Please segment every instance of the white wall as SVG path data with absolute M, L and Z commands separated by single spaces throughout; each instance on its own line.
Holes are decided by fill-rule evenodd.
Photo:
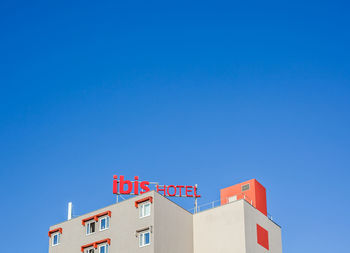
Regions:
M 281 228 L 270 220 L 263 214 L 259 211 L 244 201 L 245 225 L 245 232 L 247 253 L 282 253 Z M 258 224 L 268 231 L 269 241 L 269 250 L 267 250 L 263 247 L 257 243 L 257 233 L 256 224 Z
M 193 230 L 194 234 L 194 253 L 278 253 L 282 253 L 281 231 L 280 227 L 267 218 L 266 216 L 246 202 L 245 200 L 239 200 L 234 202 L 209 210 L 195 214 L 193 218 L 193 222 L 194 226 Z M 257 243 L 257 224 L 258 224 L 267 230 L 269 234 L 269 251 Z
M 195 214 L 193 219 L 194 229 L 194 253 L 246 253 L 245 248 L 244 215 L 243 200 L 241 201 L 237 201 L 229 204 L 205 211 Z
M 193 253 L 193 215 L 189 212 L 184 209 L 168 199 L 162 196 L 157 193 L 155 193 L 154 205 L 155 209 L 154 226 L 154 245 L 155 253 Z

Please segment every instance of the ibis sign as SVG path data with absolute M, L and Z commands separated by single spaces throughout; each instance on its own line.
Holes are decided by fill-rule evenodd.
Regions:
M 137 195 L 145 193 L 151 191 L 150 185 L 154 185 L 157 192 L 165 196 L 174 197 L 192 197 L 196 198 L 201 197 L 198 193 L 198 189 L 197 186 L 187 185 L 159 185 L 158 183 L 154 183 L 147 181 L 139 181 L 139 177 L 135 176 L 133 181 L 124 179 L 126 178 L 122 175 L 119 176 L 115 175 L 113 177 L 113 194 L 122 195 Z

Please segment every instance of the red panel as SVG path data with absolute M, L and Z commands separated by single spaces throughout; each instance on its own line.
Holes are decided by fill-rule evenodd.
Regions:
M 89 243 L 91 244 L 86 244 L 82 246 L 81 247 L 81 252 L 84 252 L 84 249 L 89 247 L 94 246 L 94 243 Z
M 104 216 L 105 215 L 109 215 L 107 216 L 111 217 L 111 211 L 105 211 L 107 212 L 103 212 L 96 215 L 98 217 Z
M 255 195 L 256 193 L 255 202 L 255 207 L 260 211 L 267 216 L 267 207 L 266 194 L 266 190 L 256 179 L 255 182 Z
M 59 231 L 62 235 L 62 231 L 63 231 L 61 227 L 53 230 L 51 230 L 48 232 L 48 236 L 51 237 L 51 234 Z
M 103 243 L 107 243 L 106 242 L 110 245 L 110 241 L 112 241 L 108 238 L 106 239 L 105 239 L 98 241 L 93 244 L 97 244 L 96 245 Z
M 269 246 L 268 231 L 264 229 L 264 228 L 257 224 L 257 243 L 268 250 L 269 250 Z
M 229 198 L 232 197 L 236 196 L 236 200 L 244 199 L 253 206 L 261 212 L 266 215 L 267 215 L 266 195 L 266 190 L 257 180 L 253 179 L 248 181 L 235 185 L 222 189 L 221 189 L 220 193 L 221 197 L 221 205 L 227 204 L 229 202 Z M 249 188 L 248 190 L 242 191 L 242 186 L 247 185 L 249 184 Z
M 82 220 L 82 225 L 85 226 L 85 222 L 91 220 L 95 218 L 95 216 L 91 216 Z
M 135 206 L 137 209 L 139 204 L 144 202 L 149 201 L 152 203 L 153 203 L 153 197 L 150 196 L 136 201 L 135 202 Z
M 83 245 L 82 247 L 81 245 L 81 252 L 84 252 L 84 249 L 89 247 L 93 247 L 92 246 L 96 249 L 98 244 L 105 243 L 107 242 L 110 246 L 111 242 L 111 239 L 109 238 L 107 238 L 105 239 L 91 243 Z
M 110 217 L 111 217 L 111 211 L 107 211 L 100 213 L 93 216 L 91 216 L 82 220 L 82 225 L 85 226 L 85 223 L 90 220 L 95 219 L 93 220 L 98 221 L 98 218 L 102 216 L 107 215 Z

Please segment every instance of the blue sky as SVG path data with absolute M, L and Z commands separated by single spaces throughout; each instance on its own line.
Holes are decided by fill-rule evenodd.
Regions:
M 257 179 L 267 188 L 268 211 L 283 228 L 283 252 L 344 252 L 348 247 L 349 208 L 350 122 L 350 64 L 349 5 L 347 1 L 296 1 L 133 1 L 129 3 L 118 1 L 0 1 L 0 181 L 2 231 L 3 251 L 28 252 L 48 252 L 48 227 L 65 219 L 67 201 L 73 201 L 75 214 L 82 214 L 112 203 L 112 174 L 118 174 L 170 184 L 199 184 L 202 204 L 219 198 L 219 189 L 253 178 Z M 184 200 L 180 203 L 186 208 L 192 208 L 192 201 Z

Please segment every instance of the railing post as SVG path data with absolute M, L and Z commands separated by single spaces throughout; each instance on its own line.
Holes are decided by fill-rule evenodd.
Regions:
M 198 206 L 197 197 L 195 197 L 195 208 L 194 213 L 197 213 L 198 211 Z M 195 184 L 195 190 L 198 190 L 198 186 L 199 185 Z

